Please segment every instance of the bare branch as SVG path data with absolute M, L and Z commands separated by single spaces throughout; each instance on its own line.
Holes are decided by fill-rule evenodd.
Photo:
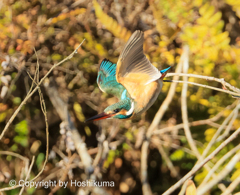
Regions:
M 240 95 L 240 93 L 236 93 L 225 89 L 215 88 L 217 87 L 212 87 L 210 86 L 197 83 L 194 82 L 184 81 L 171 80 L 171 82 L 176 83 L 184 83 L 191 84 L 197 86 L 206 88 L 222 92 L 233 95 L 234 96 L 235 96 L 239 97 Z
M 143 194 L 146 195 L 147 195 L 152 192 L 148 183 L 147 174 L 147 153 L 149 145 L 150 138 L 153 131 L 158 125 L 172 100 L 175 94 L 175 90 L 177 85 L 178 84 L 172 83 L 170 89 L 166 98 L 159 109 L 154 118 L 149 128 L 148 128 L 146 136 L 147 136 L 147 140 L 144 141 L 142 146 L 141 153 L 141 175 Z M 182 57 L 186 51 L 183 51 L 183 53 L 178 64 L 176 69 L 176 73 L 182 72 L 181 71 L 183 64 L 183 57 Z M 178 79 L 180 77 L 176 75 L 174 78 L 174 79 Z
M 189 124 L 188 120 L 187 103 L 187 96 L 188 84 L 186 83 L 184 83 L 182 88 L 181 103 L 181 107 L 183 124 L 184 130 L 186 137 L 191 149 L 195 154 L 195 156 L 199 159 L 201 159 L 201 156 L 194 142 L 191 134 L 190 129 L 188 125 Z M 185 45 L 183 49 L 185 52 L 183 56 L 183 72 L 186 73 L 187 73 L 189 66 L 189 47 Z M 189 79 L 187 77 L 183 77 L 183 80 L 186 81 Z
M 208 181 L 214 172 L 218 169 L 221 164 L 222 164 L 227 160 L 239 150 L 240 150 L 240 144 L 238 145 L 227 153 L 219 160 L 217 162 L 212 168 L 202 182 L 199 187 L 200 188 L 204 186 Z
M 52 71 L 54 68 L 60 65 L 66 61 L 70 59 L 74 56 L 75 52 L 76 54 L 78 50 L 83 43 L 85 41 L 83 40 L 75 50 L 67 57 L 60 62 L 52 66 L 52 67 L 47 73 L 39 82 L 37 86 L 32 90 L 29 91 L 27 95 L 16 110 L 15 111 L 11 117 L 8 121 L 6 125 L 1 133 L 0 137 L 0 141 L 2 139 L 5 133 L 8 129 L 11 123 L 12 123 L 16 116 L 19 112 L 23 106 L 25 103 L 26 105 L 27 100 L 37 91 L 39 87 Z
M 35 161 L 35 156 L 33 156 L 32 161 L 29 168 L 28 172 L 25 179 L 25 183 L 27 181 L 30 175 L 30 173 L 32 169 L 33 165 Z M 23 193 L 25 186 L 26 185 L 23 185 L 21 190 L 19 194 L 20 195 Z
M 148 182 L 148 179 L 147 174 L 148 176 L 147 169 L 147 159 L 148 151 L 149 141 L 144 141 L 142 146 L 141 153 L 141 177 L 142 187 L 143 195 L 151 195 L 152 193 L 150 186 Z
M 231 194 L 234 189 L 238 186 L 239 186 L 240 180 L 240 176 L 238 176 L 227 188 L 221 195 L 227 195 Z
M 225 167 L 217 176 L 218 177 L 216 177 L 210 181 L 205 185 L 198 189 L 198 193 L 196 194 L 200 195 L 204 194 L 220 181 L 228 175 L 233 169 L 235 165 L 240 159 L 240 152 L 237 153 L 237 154 L 233 156 L 233 157 Z
M 222 124 L 218 129 L 211 140 L 207 146 L 204 150 L 202 154 L 203 159 L 207 154 L 211 148 L 212 146 L 215 142 L 217 138 L 220 134 L 224 128 L 227 124 L 229 120 L 233 117 L 235 110 L 238 110 L 240 108 L 240 104 L 239 103 L 227 118 L 226 118 Z
M 176 75 L 181 76 L 185 76 L 197 78 L 203 79 L 211 81 L 215 81 L 221 83 L 224 87 L 228 87 L 233 91 L 235 91 L 239 96 L 240 90 L 240 89 L 237 88 L 233 86 L 227 82 L 224 81 L 224 78 L 221 79 L 213 77 L 207 76 L 205 76 L 193 74 L 179 73 L 180 74 L 173 73 L 169 73 L 165 76 L 168 77 L 174 76 Z
M 168 189 L 168 190 L 163 193 L 163 195 L 168 195 L 175 191 L 178 188 L 189 178 L 194 174 L 205 164 L 209 161 L 215 156 L 229 143 L 237 137 L 240 132 L 240 128 L 238 128 L 234 133 L 223 142 L 207 157 L 202 161 L 194 166 L 191 171 L 190 171 L 180 180 L 175 184 Z

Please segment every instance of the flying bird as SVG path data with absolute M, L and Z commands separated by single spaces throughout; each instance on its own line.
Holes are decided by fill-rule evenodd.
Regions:
M 133 117 L 138 114 L 142 113 L 150 108 L 156 100 L 162 88 L 163 83 L 163 79 L 168 71 L 171 67 L 169 67 L 160 71 L 150 63 L 150 62 L 146 57 L 143 52 L 144 33 L 138 30 L 137 29 L 132 35 L 127 42 L 118 60 L 117 65 L 106 59 L 104 59 L 100 65 L 97 78 L 97 82 L 100 89 L 104 92 L 118 97 L 119 102 L 109 106 L 101 113 L 86 120 L 86 121 L 95 121 L 109 118 L 128 119 Z

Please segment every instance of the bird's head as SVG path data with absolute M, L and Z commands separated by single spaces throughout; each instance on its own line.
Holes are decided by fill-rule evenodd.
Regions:
M 133 115 L 134 109 L 134 102 L 127 98 L 128 99 L 121 100 L 121 101 L 107 107 L 102 113 L 92 117 L 86 120 L 85 122 L 91 121 L 95 121 L 110 118 L 108 119 L 112 118 L 125 119 L 129 118 Z

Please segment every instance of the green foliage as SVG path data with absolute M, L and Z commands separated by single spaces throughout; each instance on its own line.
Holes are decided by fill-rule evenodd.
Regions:
M 196 54 L 194 62 L 195 65 L 204 65 L 204 74 L 210 75 L 214 67 L 214 62 L 217 63 L 219 57 L 220 51 L 229 49 L 229 44 L 230 40 L 228 36 L 230 34 L 227 32 L 222 32 L 223 27 L 224 23 L 221 19 L 221 12 L 215 12 L 215 8 L 207 3 L 200 7 L 199 12 L 201 16 L 196 20 L 196 24 L 188 26 L 184 29 L 184 32 L 181 37 L 183 41 L 187 43 L 190 47 L 191 52 Z
M 90 151 L 99 145 L 97 137 L 100 130 L 105 132 L 107 140 L 109 135 L 114 136 L 110 139 L 113 143 L 123 140 L 123 144 L 110 151 L 105 159 L 101 159 L 99 164 L 100 170 L 105 169 L 107 173 L 99 172 L 108 180 L 116 179 L 116 186 L 121 186 L 130 168 L 134 174 L 134 187 L 129 190 L 128 194 L 135 193 L 135 188 L 140 190 L 141 152 L 141 147 L 135 148 L 136 142 L 145 140 L 145 133 L 139 133 L 141 128 L 147 129 L 169 90 L 170 83 L 164 83 L 161 94 L 155 103 L 145 115 L 135 121 L 113 121 L 109 120 L 93 124 L 84 124 L 85 119 L 103 110 L 109 105 L 118 101 L 101 92 L 96 83 L 96 79 L 99 63 L 104 58 L 108 58 L 116 63 L 124 43 L 137 28 L 145 32 L 144 52 L 154 66 L 160 69 L 173 66 L 171 71 L 174 72 L 185 44 L 190 45 L 189 73 L 222 78 L 234 86 L 240 87 L 239 77 L 240 73 L 240 38 L 239 34 L 240 8 L 240 1 L 232 0 L 209 1 L 205 0 L 151 0 L 146 2 L 142 1 L 111 1 L 95 0 L 82 3 L 73 0 L 65 1 L 30 1 L 26 0 L 12 1 L 3 0 L 0 6 L 0 63 L 6 61 L 6 56 L 11 57 L 11 63 L 6 70 L 0 65 L 0 76 L 9 75 L 12 79 L 7 85 L 10 89 L 7 99 L 0 98 L 0 127 L 3 128 L 28 92 L 32 81 L 26 74 L 27 70 L 33 78 L 36 68 L 36 57 L 33 47 L 37 50 L 40 66 L 40 80 L 53 65 L 68 56 L 84 38 L 84 43 L 73 58 L 55 69 L 49 77 L 53 77 L 58 86 L 62 96 L 68 100 L 71 116 Z M 16 152 L 31 159 L 32 155 L 29 151 L 29 146 L 35 139 L 45 144 L 45 125 L 39 102 L 39 97 L 35 93 L 13 121 L 20 121 L 17 125 L 11 124 L 3 139 L 1 149 Z M 231 96 L 211 90 L 188 85 L 187 108 L 189 116 L 189 122 L 211 118 L 235 101 Z M 181 177 L 191 170 L 197 161 L 196 156 L 189 152 L 189 145 L 182 129 L 153 136 L 162 141 L 164 149 Z M 65 142 L 70 140 L 58 132 L 58 126 L 61 122 L 44 90 L 43 95 L 47 106 L 50 135 L 50 145 L 58 148 L 60 152 L 69 157 L 76 152 L 65 151 Z M 200 153 L 206 148 L 221 123 L 232 112 L 232 108 L 225 111 L 219 119 L 211 124 L 190 126 L 193 138 Z M 182 123 L 180 94 L 183 86 L 179 84 L 176 89 L 174 98 L 167 110 L 158 128 L 169 128 Z M 155 194 L 163 194 L 162 190 L 171 187 L 175 182 L 175 177 L 169 174 L 167 163 L 158 160 L 156 169 L 161 172 L 161 182 L 151 183 L 153 189 L 159 189 Z M 34 174 L 41 169 L 45 158 L 45 147 L 40 147 L 33 170 Z M 208 163 L 210 167 L 238 143 L 234 141 L 226 147 Z M 12 178 L 16 177 L 14 167 L 23 168 L 14 161 L 15 157 L 8 155 L 6 160 L 11 170 Z M 194 177 L 194 181 L 198 186 L 207 174 L 206 168 L 202 168 Z M 240 175 L 238 163 L 227 179 L 233 181 Z M 220 87 L 217 83 L 188 77 L 190 81 Z M 73 169 L 73 175 L 81 180 L 83 174 L 78 173 L 83 171 L 81 166 Z M 234 132 L 240 125 L 240 120 L 238 115 L 233 124 L 230 133 Z M 49 159 L 49 167 L 56 168 L 59 158 Z M 120 158 L 121 170 L 120 174 L 114 165 L 116 157 Z M 157 150 L 156 142 L 151 142 L 148 152 L 149 159 L 153 149 Z M 216 149 L 221 143 L 217 142 L 211 148 L 209 153 Z M 224 162 L 215 173 L 219 173 L 228 162 Z M 34 189 L 27 189 L 28 194 L 34 193 Z M 0 78 L 0 92 L 4 85 Z M 9 194 L 15 194 L 20 191 L 11 190 Z M 153 171 L 155 175 L 151 178 L 158 177 L 157 171 Z M 116 188 L 116 194 L 124 193 Z M 216 194 L 215 188 L 208 193 Z M 72 193 L 76 193 L 75 189 L 71 189 Z M 93 151 L 92 158 L 96 157 Z M 51 173 L 45 170 L 46 175 Z
M 174 151 L 173 155 L 172 153 L 170 157 L 171 159 L 171 160 L 175 161 L 179 161 L 179 160 L 183 159 L 184 155 L 185 155 L 183 150 L 178 150 Z
M 13 100 L 13 102 L 15 105 L 19 105 L 21 102 L 21 98 L 17 97 L 16 96 Z
M 41 169 L 43 163 L 45 158 L 45 154 L 43 153 L 39 153 L 36 159 L 36 164 L 39 170 Z
M 17 134 L 14 138 L 14 140 L 15 142 L 20 144 L 24 147 L 28 146 L 28 127 L 27 122 L 28 121 L 24 120 L 20 122 L 15 126 L 15 129 L 14 129 Z
M 196 175 L 194 179 L 196 182 L 200 184 L 202 181 L 206 176 L 208 172 L 205 170 L 201 172 Z
M 98 2 L 95 0 L 93 0 L 93 5 L 96 10 L 96 15 L 103 24 L 105 25 L 106 29 L 107 29 L 112 32 L 115 36 L 120 38 L 126 41 L 128 40 L 131 35 L 131 32 L 129 31 L 124 27 L 120 26 L 114 19 L 110 17 L 102 11 L 102 9 Z
M 107 160 L 104 162 L 104 168 L 108 168 L 114 161 L 116 156 L 116 152 L 114 150 L 110 150 L 108 154 Z

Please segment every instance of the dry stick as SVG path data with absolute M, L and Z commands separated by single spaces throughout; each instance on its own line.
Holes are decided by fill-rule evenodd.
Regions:
M 7 123 L 2 132 L 0 136 L 0 140 L 2 139 L 5 133 L 8 129 L 10 125 L 13 121 L 16 116 L 19 112 L 23 106 L 25 103 L 26 105 L 27 100 L 37 91 L 39 87 L 52 71 L 54 68 L 60 65 L 66 61 L 72 58 L 77 51 L 83 43 L 85 41 L 83 40 L 75 50 L 67 57 L 60 62 L 52 66 L 52 67 L 46 74 L 39 82 L 37 86 L 36 85 L 34 89 L 29 91 L 29 92 L 25 98 L 21 103 L 17 109 L 15 111 Z
M 161 155 L 166 163 L 166 164 L 169 169 L 171 173 L 172 178 L 173 177 L 178 177 L 179 179 L 179 175 L 178 172 L 174 166 L 172 162 L 169 158 L 169 157 L 165 151 L 161 143 L 157 145 L 157 147 Z
M 69 169 L 72 167 L 70 166 L 72 162 L 73 162 L 76 157 L 76 153 L 74 153 L 69 159 L 68 157 L 68 161 L 65 167 L 66 168 L 62 170 L 62 173 L 60 178 L 56 186 L 52 189 L 51 188 L 51 193 L 50 191 L 49 195 L 53 195 L 55 192 L 58 192 L 56 191 L 62 187 L 62 186 L 59 185 L 59 181 L 65 181 L 67 177 Z
M 240 150 L 240 144 L 238 144 L 238 145 L 228 152 L 219 160 L 217 162 L 208 173 L 207 175 L 202 182 L 198 188 L 200 188 L 204 186 L 208 181 L 214 172 L 218 169 L 221 164 L 222 164 L 227 160 L 239 150 Z
M 184 83 L 182 88 L 181 103 L 182 118 L 183 122 L 184 130 L 187 140 L 191 149 L 194 153 L 198 160 L 199 161 L 203 159 L 203 158 L 198 150 L 192 137 L 190 129 L 188 125 L 189 124 L 188 120 L 187 103 L 187 96 L 188 84 L 186 83 Z M 187 73 L 189 66 L 189 48 L 187 45 L 182 48 L 186 51 L 184 55 L 183 56 L 183 72 L 186 73 Z M 203 166 L 209 171 L 210 171 L 210 168 L 207 164 Z M 183 78 L 184 82 L 188 82 L 188 78 L 184 76 Z
M 215 81 L 221 83 L 224 87 L 228 87 L 233 91 L 238 92 L 236 93 L 240 93 L 240 89 L 237 88 L 233 86 L 227 82 L 224 81 L 224 78 L 221 79 L 213 77 L 207 76 L 205 76 L 193 74 L 180 73 L 180 74 L 176 74 L 178 75 L 181 76 L 185 76 L 197 78 L 203 79 L 211 81 Z M 177 75 L 175 74 L 177 73 L 169 73 L 165 76 L 168 77 L 172 76 Z
M 48 132 L 49 125 L 48 127 L 47 112 L 46 105 L 41 91 L 40 87 L 38 87 L 38 91 L 40 99 L 40 106 L 43 113 L 45 119 L 46 131 L 46 153 L 45 160 L 43 164 L 43 166 L 41 170 L 32 180 L 34 180 L 38 178 L 41 174 L 45 168 L 46 164 L 48 160 L 49 148 L 49 130 Z M 30 92 L 32 89 L 34 83 L 37 87 L 38 86 L 39 80 L 39 61 L 37 53 L 34 47 L 35 55 L 36 53 L 37 62 L 36 71 L 34 75 L 34 77 L 33 79 L 28 71 L 27 73 L 33 82 L 32 86 L 31 84 Z
M 189 84 L 185 83 L 182 88 L 181 103 L 182 118 L 183 122 L 184 130 L 187 140 L 191 149 L 195 154 L 195 155 L 198 159 L 202 159 L 200 154 L 194 142 L 191 134 L 190 129 L 188 125 L 189 124 L 188 120 L 187 103 L 187 95 L 188 85 Z M 188 46 L 184 46 L 184 48 L 182 48 L 186 50 L 184 57 L 183 55 L 183 72 L 186 73 L 187 73 L 189 66 L 189 48 Z M 183 77 L 183 80 L 186 81 L 189 79 L 187 77 Z
M 151 124 L 147 131 L 147 137 L 149 138 L 151 135 L 153 130 L 157 127 L 161 120 L 164 114 L 168 108 L 168 107 L 172 100 L 176 92 L 176 88 L 177 84 L 176 83 L 172 83 L 167 96 L 163 102 L 161 106 L 155 116 L 152 123 Z M 183 61 L 183 56 L 185 51 L 183 51 L 183 53 L 180 59 L 180 61 L 177 66 L 176 70 L 176 74 L 173 78 L 174 80 L 178 80 L 179 78 L 178 73 L 181 72 Z
M 35 156 L 33 156 L 32 161 L 29 168 L 28 172 L 26 176 L 25 181 L 19 194 L 20 195 L 23 193 L 25 186 L 25 182 L 27 181 L 30 174 L 32 168 L 35 160 Z
M 44 170 L 47 162 L 48 161 L 49 147 L 49 130 L 48 132 L 49 125 L 48 127 L 47 112 L 46 105 L 41 91 L 40 87 L 38 87 L 38 91 L 40 99 L 40 104 L 42 112 L 44 116 L 46 128 L 46 152 L 45 161 L 44 161 L 41 171 L 31 180 L 34 180 L 38 178 Z M 36 78 L 36 83 L 37 81 L 36 85 L 40 84 L 39 83 L 39 61 L 37 53 L 34 47 L 35 54 L 36 52 L 37 62 L 37 67 L 34 77 L 33 82 L 34 82 Z
M 33 181 L 39 177 L 39 176 L 43 171 L 47 162 L 48 156 L 48 143 L 49 145 L 48 136 L 48 126 L 46 110 L 45 104 L 40 88 L 38 88 L 40 98 L 40 102 L 41 108 L 45 118 L 46 126 L 46 138 L 47 142 L 46 157 L 43 166 L 41 170 L 31 181 Z M 28 94 L 30 93 L 34 85 L 35 82 L 36 86 L 38 81 L 39 81 L 39 64 L 37 60 L 37 68 L 33 79 L 30 75 L 29 73 L 29 75 L 33 82 L 32 83 L 30 90 L 29 90 Z M 5 191 L 20 187 L 21 187 L 20 185 L 16 185 L 16 186 L 0 189 L 0 191 Z M 24 189 L 24 187 L 23 187 L 20 193 L 22 193 Z M 35 157 L 34 155 L 32 163 L 34 162 Z M 29 172 L 26 179 L 27 179 L 30 173 L 31 172 Z M 27 94 L 27 97 L 25 99 L 29 96 Z M 34 50 L 36 53 L 35 49 Z M 34 80 L 36 79 L 37 81 Z M 31 165 L 30 168 L 32 167 Z
M 194 153 L 189 149 L 181 146 L 173 143 L 169 144 L 169 142 L 163 141 L 162 140 L 160 141 L 163 146 L 168 147 L 170 146 L 171 147 L 175 149 L 180 149 L 185 152 L 193 156 L 194 156 Z M 159 141 L 159 138 L 158 139 Z
M 91 172 L 93 172 L 92 159 L 87 150 L 86 144 L 81 137 L 79 133 L 71 119 L 70 113 L 68 111 L 67 107 L 67 103 L 62 100 L 55 86 L 47 85 L 47 83 L 46 82 L 45 87 L 45 88 L 49 95 L 49 97 L 53 105 L 62 121 L 66 122 L 68 125 L 69 132 L 71 133 L 71 137 L 77 151 L 79 155 L 86 173 L 88 174 Z M 100 190 L 104 191 L 104 194 L 109 194 L 104 190 L 106 189 L 101 189 L 98 187 L 93 187 L 92 191 L 96 190 Z
M 18 184 L 19 185 L 17 185 L 10 187 L 0 189 L 0 192 L 3 191 L 11 190 L 19 187 L 22 187 L 22 186 Z M 38 71 L 40 69 L 37 69 L 34 76 L 34 79 L 31 78 L 31 75 L 30 77 L 33 81 L 29 92 L 31 91 L 34 85 L 35 81 L 36 77 L 37 79 Z M 33 156 L 32 164 L 30 166 L 31 169 L 28 170 L 27 177 L 26 177 L 27 179 L 30 173 L 29 171 L 31 171 L 32 167 L 34 162 L 35 156 Z M 30 181 L 32 181 L 36 178 L 42 173 L 45 166 L 45 163 L 42 169 L 39 173 L 35 178 Z M 22 193 L 24 189 L 24 185 L 23 187 L 22 190 L 19 192 Z M 14 156 L 18 156 L 18 157 L 22 155 L 16 155 Z M 47 132 L 49 131 L 47 130 L 46 130 Z
M 209 161 L 215 156 L 229 143 L 237 137 L 240 132 L 240 128 L 238 128 L 234 133 L 223 142 L 207 157 L 201 162 L 200 163 L 195 165 L 192 169 L 192 170 L 187 173 L 184 177 L 175 184 L 168 189 L 168 190 L 163 193 L 163 195 L 168 195 L 175 191 L 178 188 L 189 178 L 192 176 Z
M 220 127 L 218 129 L 211 140 L 207 146 L 204 150 L 202 154 L 202 157 L 205 158 L 205 157 L 211 148 L 212 146 L 215 142 L 217 138 L 227 124 L 228 122 L 232 117 L 234 113 L 234 111 L 239 109 L 240 105 L 240 104 L 238 105 L 237 105 L 233 111 L 231 113 L 224 121 Z
M 216 123 L 213 123 L 216 121 L 220 119 L 223 115 L 225 111 L 231 109 L 235 106 L 236 106 L 238 101 L 234 101 L 234 103 L 226 107 L 216 115 L 213 117 L 209 119 L 194 121 L 189 123 L 188 125 L 191 126 L 205 125 L 207 124 L 212 126 L 215 127 L 220 128 L 218 127 L 222 126 Z M 153 131 L 152 135 L 162 134 L 168 132 L 168 131 L 177 130 L 183 128 L 183 123 L 181 124 L 179 124 L 172 127 L 167 127 L 157 130 Z
M 34 82 L 33 82 L 29 91 L 27 95 L 24 100 L 23 100 L 19 106 L 15 111 L 7 123 L 0 136 L 0 140 L 2 139 L 5 133 L 8 129 L 8 128 L 18 113 L 22 107 L 27 101 L 36 91 L 37 90 L 39 90 L 39 87 L 42 83 L 52 71 L 53 69 L 69 59 L 71 59 L 76 52 L 77 54 L 77 51 L 83 43 L 85 39 L 79 44 L 79 45 L 68 57 L 64 59 L 60 62 L 54 65 L 53 66 L 47 73 L 38 83 L 33 90 L 32 90 Z M 43 171 L 47 162 L 48 148 L 49 147 L 48 144 L 48 126 L 46 113 L 43 112 L 45 117 L 46 127 L 47 146 L 46 153 L 46 158 L 44 162 L 44 164 L 41 170 L 38 174 L 39 175 L 35 176 L 33 179 L 29 180 L 32 181 L 36 180 Z M 19 185 L 16 185 L 14 186 L 0 189 L 0 193 L 2 191 L 5 191 L 15 189 L 22 186 Z M 45 104 L 43 98 L 40 97 L 41 101 L 41 108 L 43 108 L 46 110 Z M 36 71 L 33 81 L 34 81 L 38 74 Z M 39 63 L 38 66 L 39 68 Z
M 29 162 L 29 159 L 19 154 L 13 152 L 7 151 L 0 151 L 0 155 L 9 155 L 14 156 L 24 161 L 25 161 L 25 173 L 27 174 Z
M 223 134 L 219 136 L 216 140 L 216 142 L 222 141 L 224 139 L 228 136 L 230 131 L 232 127 L 234 122 L 238 116 L 239 110 L 240 109 L 235 109 L 237 110 L 234 110 L 234 113 L 232 118 L 225 130 Z M 238 107 L 240 108 L 240 106 Z
M 228 175 L 232 170 L 237 162 L 240 160 L 240 152 L 237 153 L 237 154 L 233 156 L 233 157 L 220 173 L 215 178 L 210 181 L 205 185 L 198 189 L 198 193 L 196 194 L 200 195 L 205 194 L 208 190 L 212 189 L 214 185 L 215 185 Z
M 142 187 L 143 195 L 152 195 L 152 192 L 148 181 L 147 166 L 147 159 L 148 153 L 149 141 L 144 141 L 141 149 L 141 177 Z
M 171 82 L 176 83 L 186 83 L 201 87 L 202 87 L 214 90 L 222 92 L 236 96 L 238 96 L 239 98 L 240 94 L 240 93 L 237 93 L 227 90 L 214 87 L 213 87 L 206 85 L 201 84 L 193 82 L 185 81 L 181 81 L 171 80 Z
M 153 121 L 147 131 L 147 140 L 144 141 L 142 145 L 141 152 L 141 177 L 143 193 L 145 195 L 151 194 L 151 190 L 148 182 L 147 175 L 147 153 L 149 145 L 150 138 L 153 130 L 157 127 L 161 120 L 168 107 L 172 100 L 174 95 L 175 95 L 175 91 L 177 84 L 173 83 L 172 82 L 170 89 L 166 98 L 156 114 L 153 120 Z M 181 57 L 176 69 L 176 73 L 178 73 L 181 71 L 182 67 L 182 57 Z M 177 74 L 173 79 L 177 80 L 179 77 Z
M 102 133 L 98 136 L 97 141 L 98 139 L 98 147 L 97 145 L 98 150 L 96 155 L 93 161 L 93 166 L 95 167 L 94 170 L 94 174 L 97 175 L 98 175 L 100 169 L 101 169 L 99 165 L 100 160 L 101 161 L 104 151 L 104 145 L 103 143 L 105 139 L 106 141 L 106 134 L 105 129 L 101 129 L 100 132 Z
M 21 187 L 23 186 L 21 185 L 17 184 L 19 185 L 17 185 L 10 187 L 0 189 L 0 193 L 2 191 L 6 191 L 14 189 Z M 30 182 L 36 180 L 43 171 L 45 167 L 46 163 L 45 164 L 46 160 L 45 160 L 44 164 L 40 172 L 39 172 L 37 176 L 36 176 L 31 180 L 30 181 Z M 32 156 L 34 157 L 32 161 L 32 163 L 30 167 L 31 169 L 33 165 L 32 165 L 34 161 L 35 157 L 36 156 Z M 26 179 L 25 182 L 27 181 Z
M 227 195 L 231 194 L 234 189 L 238 186 L 239 186 L 240 182 L 240 176 L 238 176 L 227 188 L 221 195 Z
M 93 171 L 92 163 L 92 159 L 90 155 L 88 153 L 86 144 L 82 139 L 78 131 L 75 127 L 71 119 L 71 117 L 69 113 L 68 114 L 68 126 L 70 130 L 72 135 L 71 137 L 74 143 L 76 149 L 80 157 L 84 167 L 87 174 Z
M 166 127 L 158 130 L 153 131 L 152 135 L 155 135 L 167 133 L 167 132 L 181 129 L 185 126 L 184 125 L 183 123 L 170 127 Z M 211 119 L 207 119 L 203 120 L 195 121 L 188 123 L 188 127 L 189 125 L 190 127 L 192 126 L 207 125 L 205 124 L 210 125 L 217 128 L 221 126 L 220 125 L 211 121 Z
M 29 159 L 17 153 L 12 152 L 8 151 L 0 151 L 0 155 L 9 155 L 14 156 L 26 162 L 29 162 Z
M 68 112 L 67 103 L 62 100 L 58 92 L 58 91 L 54 85 L 49 85 L 46 83 L 44 84 L 45 88 L 53 105 L 62 121 L 66 122 L 68 125 L 69 132 L 71 133 L 71 137 L 77 151 L 84 166 L 86 173 L 88 173 L 92 171 L 92 160 L 90 155 L 88 154 L 86 145 L 84 141 L 82 139 L 78 131 L 74 125 L 71 119 L 70 113 Z

